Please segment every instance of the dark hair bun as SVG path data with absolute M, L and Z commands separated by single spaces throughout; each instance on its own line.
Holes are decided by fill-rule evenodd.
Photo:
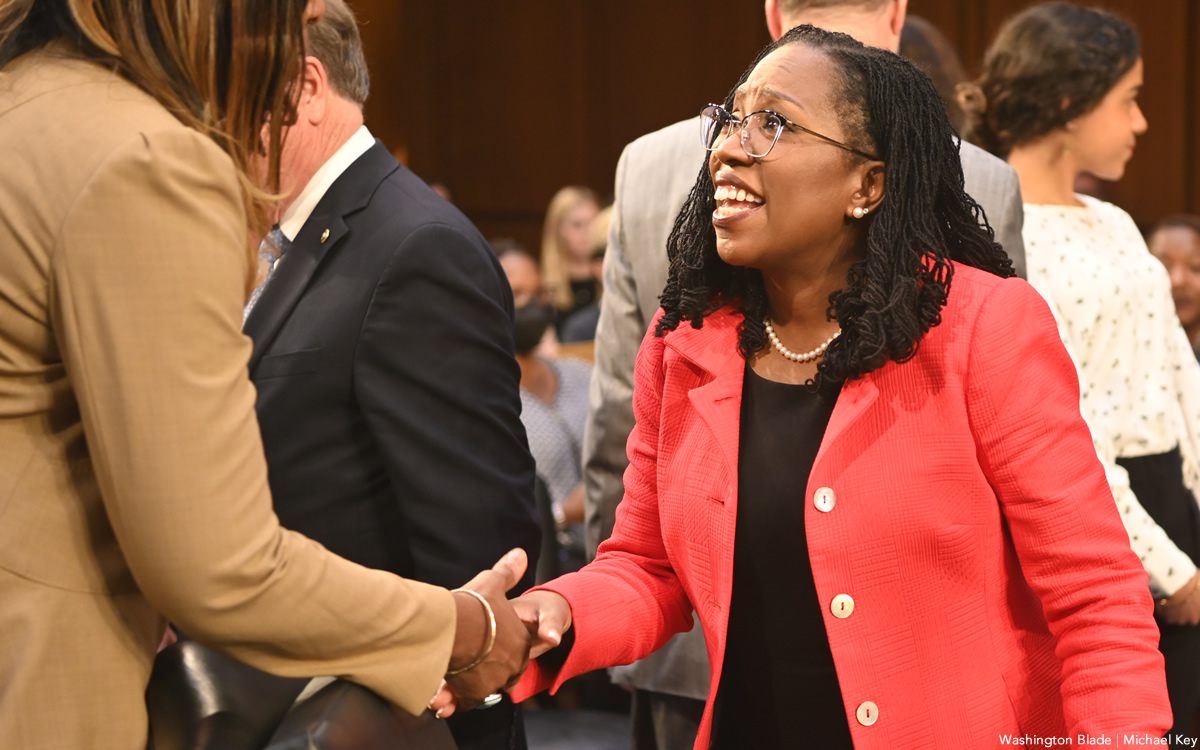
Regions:
M 1056 2 L 1034 6 L 1012 18 L 1003 26 L 986 55 L 981 77 L 973 84 L 960 87 L 959 100 L 968 115 L 967 139 L 1005 159 L 1013 147 L 1047 134 L 1092 110 L 1140 58 L 1140 44 L 1136 30 L 1125 20 L 1105 11 Z

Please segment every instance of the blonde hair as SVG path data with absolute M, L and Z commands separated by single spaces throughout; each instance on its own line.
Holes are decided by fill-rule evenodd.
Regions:
M 552 199 L 547 210 L 543 231 L 540 263 L 543 282 L 552 293 L 555 305 L 560 309 L 567 309 L 572 306 L 573 300 L 570 283 L 562 258 L 561 226 L 567 214 L 580 204 L 589 202 L 599 207 L 599 202 L 593 190 L 583 186 L 567 186 L 559 190 Z
M 84 57 L 110 68 L 148 93 L 186 126 L 206 134 L 229 155 L 238 173 L 251 234 L 261 236 L 269 228 L 268 213 L 276 198 L 267 191 L 278 191 L 283 128 L 295 120 L 294 94 L 304 58 L 303 15 L 307 0 L 136 0 L 0 0 L 0 68 L 19 56 L 60 39 L 70 42 Z M 253 177 L 251 161 L 264 152 L 262 126 L 270 128 L 266 145 L 268 185 L 260 185 Z M 247 246 L 247 285 L 252 285 L 256 268 L 254 247 Z

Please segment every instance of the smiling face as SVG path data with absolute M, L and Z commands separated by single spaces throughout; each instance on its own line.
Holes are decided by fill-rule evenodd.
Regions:
M 765 157 L 749 157 L 740 145 L 740 130 L 727 131 L 710 156 L 709 167 L 718 206 L 713 215 L 718 254 L 731 265 L 754 267 L 769 272 L 816 265 L 842 265 L 847 256 L 855 255 L 865 220 L 850 218 L 854 207 L 874 208 L 882 197 L 882 184 L 877 195 L 864 194 L 864 181 L 871 170 L 882 171 L 882 164 L 854 156 L 825 140 L 785 127 L 773 149 Z M 760 110 L 771 110 L 796 123 L 835 140 L 866 148 L 845 130 L 835 108 L 841 77 L 834 64 L 824 53 L 799 43 L 780 47 L 762 60 L 736 94 L 731 114 L 739 118 Z
M 1079 171 L 1085 171 L 1105 180 L 1118 180 L 1124 175 L 1126 164 L 1133 155 L 1136 138 L 1147 130 L 1147 122 L 1136 100 L 1143 82 L 1143 63 L 1140 58 L 1127 73 L 1120 79 L 1095 108 L 1077 118 L 1068 125 L 1069 145 Z

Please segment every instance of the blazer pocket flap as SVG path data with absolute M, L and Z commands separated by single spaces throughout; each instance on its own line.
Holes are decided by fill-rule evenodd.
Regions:
M 313 372 L 317 370 L 321 349 L 315 348 L 280 354 L 264 356 L 259 362 L 253 377 L 257 380 L 295 375 Z

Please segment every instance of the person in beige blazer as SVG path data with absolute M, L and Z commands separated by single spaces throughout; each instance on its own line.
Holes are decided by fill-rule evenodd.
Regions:
M 461 710 L 515 679 L 527 657 L 528 635 L 503 596 L 525 568 L 519 550 L 468 583 L 484 600 L 354 565 L 280 526 L 272 507 L 247 365 L 252 343 L 240 330 L 249 277 L 248 226 L 263 207 L 243 180 L 265 121 L 285 122 L 303 43 L 303 19 L 320 15 L 322 0 L 162 2 L 171 29 L 131 13 L 132 0 L 11 0 L 0 5 L 0 139 L 5 153 L 0 189 L 0 748 L 144 750 L 148 738 L 144 691 L 167 618 L 195 638 L 263 670 L 287 676 L 337 675 L 362 683 L 410 713 L 421 713 L 438 691 L 438 706 L 449 703 L 439 684 L 449 670 L 471 669 L 446 678 Z M 208 63 L 237 58 L 214 91 L 206 91 Z M 229 49 L 229 31 L 194 22 L 218 17 L 245 34 Z M 496 613 L 490 639 L 485 609 Z

